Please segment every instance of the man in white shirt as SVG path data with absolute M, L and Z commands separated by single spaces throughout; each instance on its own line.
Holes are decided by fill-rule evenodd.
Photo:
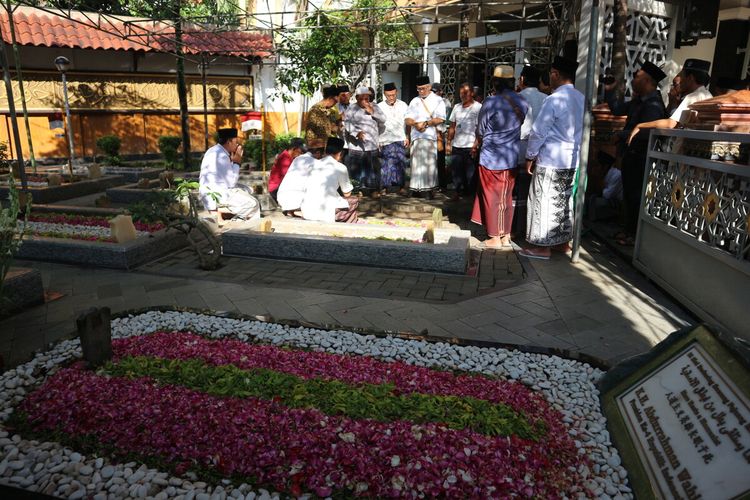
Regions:
M 218 131 L 218 143 L 207 150 L 202 160 L 199 179 L 199 192 L 204 206 L 207 210 L 233 214 L 235 217 L 248 220 L 260 217 L 260 206 L 258 200 L 252 195 L 252 191 L 249 187 L 239 183 L 239 171 L 242 158 L 242 147 L 239 143 L 237 128 L 225 128 Z
M 679 126 L 684 126 L 695 119 L 696 113 L 688 109 L 691 104 L 708 99 L 713 97 L 706 87 L 710 79 L 709 71 L 711 62 L 697 59 L 687 59 L 679 76 L 680 94 L 684 96 L 678 107 L 673 111 L 672 115 L 668 118 L 642 123 L 635 126 L 628 139 L 628 145 L 641 129 L 658 128 L 675 128 Z M 674 150 L 678 149 L 675 145 Z
M 529 137 L 526 155 L 526 169 L 532 176 L 528 200 L 527 227 L 527 240 L 533 247 L 520 251 L 521 255 L 532 258 L 549 259 L 552 249 L 567 252 L 573 232 L 573 185 L 579 160 L 585 99 L 582 93 L 575 89 L 573 85 L 578 62 L 557 56 L 553 63 L 549 74 L 553 93 L 544 100 Z
M 446 154 L 451 156 L 450 164 L 453 184 L 455 191 L 450 199 L 457 201 L 460 195 L 473 196 L 476 190 L 476 180 L 475 176 L 478 157 L 477 153 L 479 144 L 476 136 L 479 113 L 482 105 L 474 100 L 473 86 L 468 82 L 463 82 L 459 88 L 461 103 L 453 107 L 450 118 L 450 125 L 447 133 Z
M 408 107 L 405 102 L 397 98 L 397 90 L 394 83 L 385 83 L 384 88 L 384 100 L 378 104 L 386 119 L 384 131 L 379 136 L 381 163 L 381 177 L 383 186 L 386 190 L 393 189 L 403 190 L 405 179 L 405 169 L 407 161 L 406 151 L 409 146 L 408 129 L 404 123 L 405 115 Z
M 307 188 L 307 182 L 311 171 L 316 163 L 323 155 L 323 148 L 314 148 L 305 153 L 298 156 L 293 160 L 277 191 L 277 201 L 285 215 L 292 216 L 299 210 Z
M 523 69 L 519 78 L 518 86 L 520 90 L 519 92 L 524 98 L 529 105 L 529 111 L 523 124 L 521 130 L 521 148 L 519 158 L 525 162 L 525 154 L 527 147 L 528 140 L 534 121 L 537 117 L 541 109 L 542 104 L 547 95 L 543 93 L 538 89 L 540 80 L 540 72 L 532 66 L 526 65 Z
M 358 178 L 361 189 L 376 198 L 380 197 L 381 184 L 380 171 L 380 162 L 378 146 L 378 138 L 385 125 L 386 119 L 381 109 L 370 101 L 370 92 L 368 87 L 360 87 L 355 90 L 356 98 L 356 104 L 349 106 L 344 118 L 345 141 L 349 148 L 347 166 L 351 175 Z
M 429 76 L 419 76 L 416 80 L 418 95 L 410 103 L 406 112 L 405 125 L 411 128 L 410 192 L 427 193 L 430 199 L 434 196 L 434 191 L 438 186 L 437 153 L 437 127 L 445 121 L 446 111 L 443 99 L 432 93 Z
M 302 218 L 323 222 L 335 222 L 356 223 L 357 217 L 358 198 L 350 196 L 353 189 L 346 166 L 341 162 L 344 143 L 340 138 L 329 138 L 326 147 L 326 156 L 321 160 L 316 162 L 309 174 L 307 181 L 307 187 L 301 205 Z M 343 196 L 338 193 L 339 188 Z

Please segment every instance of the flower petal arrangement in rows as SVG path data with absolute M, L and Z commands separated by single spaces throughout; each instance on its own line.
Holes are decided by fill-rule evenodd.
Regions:
M 59 213 L 34 213 L 29 215 L 28 222 L 28 230 L 30 234 L 49 237 L 76 239 L 90 241 L 115 242 L 110 233 L 110 223 L 107 217 Z M 144 236 L 165 228 L 161 223 L 145 223 L 134 221 L 134 225 L 138 236 Z
M 159 332 L 114 341 L 115 360 L 97 373 L 85 370 L 80 363 L 57 372 L 21 403 L 17 417 L 31 432 L 52 433 L 75 442 L 96 442 L 102 450 L 160 460 L 179 473 L 189 471 L 235 477 L 294 495 L 300 494 L 390 497 L 423 495 L 469 498 L 503 497 L 516 495 L 555 498 L 582 482 L 576 471 L 583 461 L 558 414 L 548 403 L 523 385 L 477 375 L 458 374 L 361 356 L 341 355 L 251 344 L 235 340 L 212 340 L 187 332 Z

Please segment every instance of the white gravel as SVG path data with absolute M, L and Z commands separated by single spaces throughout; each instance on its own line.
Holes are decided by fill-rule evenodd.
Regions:
M 581 453 L 588 456 L 591 466 L 582 465 L 579 471 L 587 481 L 588 492 L 573 493 L 572 497 L 632 498 L 625 469 L 606 429 L 606 418 L 601 414 L 596 383 L 603 372 L 586 364 L 553 356 L 497 349 L 360 335 L 345 331 L 328 331 L 180 312 L 149 312 L 138 316 L 112 320 L 112 331 L 115 338 L 151 333 L 158 330 L 189 330 L 215 338 L 234 337 L 246 341 L 295 346 L 333 353 L 367 354 L 388 361 L 398 360 L 414 365 L 458 369 L 518 380 L 543 394 L 553 407 L 560 411 Z M 28 440 L 8 433 L 0 422 L 0 479 L 2 483 L 66 498 L 197 498 L 218 499 L 231 498 L 262 499 L 279 498 L 279 494 L 260 489 L 254 492 L 248 484 L 235 485 L 226 480 L 218 486 L 205 485 L 189 472 L 181 479 L 138 463 L 112 464 L 105 457 L 85 456 L 56 443 Z M 64 341 L 25 364 L 0 376 L 0 421 L 4 422 L 31 387 L 43 381 L 34 374 L 40 369 L 54 370 L 62 362 L 81 355 L 78 339 Z

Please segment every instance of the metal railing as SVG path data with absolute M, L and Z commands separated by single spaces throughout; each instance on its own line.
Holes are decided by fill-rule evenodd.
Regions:
M 664 230 L 677 231 L 684 241 L 704 249 L 710 249 L 736 261 L 750 265 L 750 164 L 748 157 L 750 150 L 750 134 L 723 132 L 654 129 L 651 134 L 644 182 L 640 217 L 641 223 L 661 223 Z

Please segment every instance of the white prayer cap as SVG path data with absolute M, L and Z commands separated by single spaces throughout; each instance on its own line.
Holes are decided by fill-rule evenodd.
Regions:
M 368 87 L 358 87 L 356 90 L 355 94 L 356 96 L 363 95 L 369 95 L 370 93 L 370 91 Z

